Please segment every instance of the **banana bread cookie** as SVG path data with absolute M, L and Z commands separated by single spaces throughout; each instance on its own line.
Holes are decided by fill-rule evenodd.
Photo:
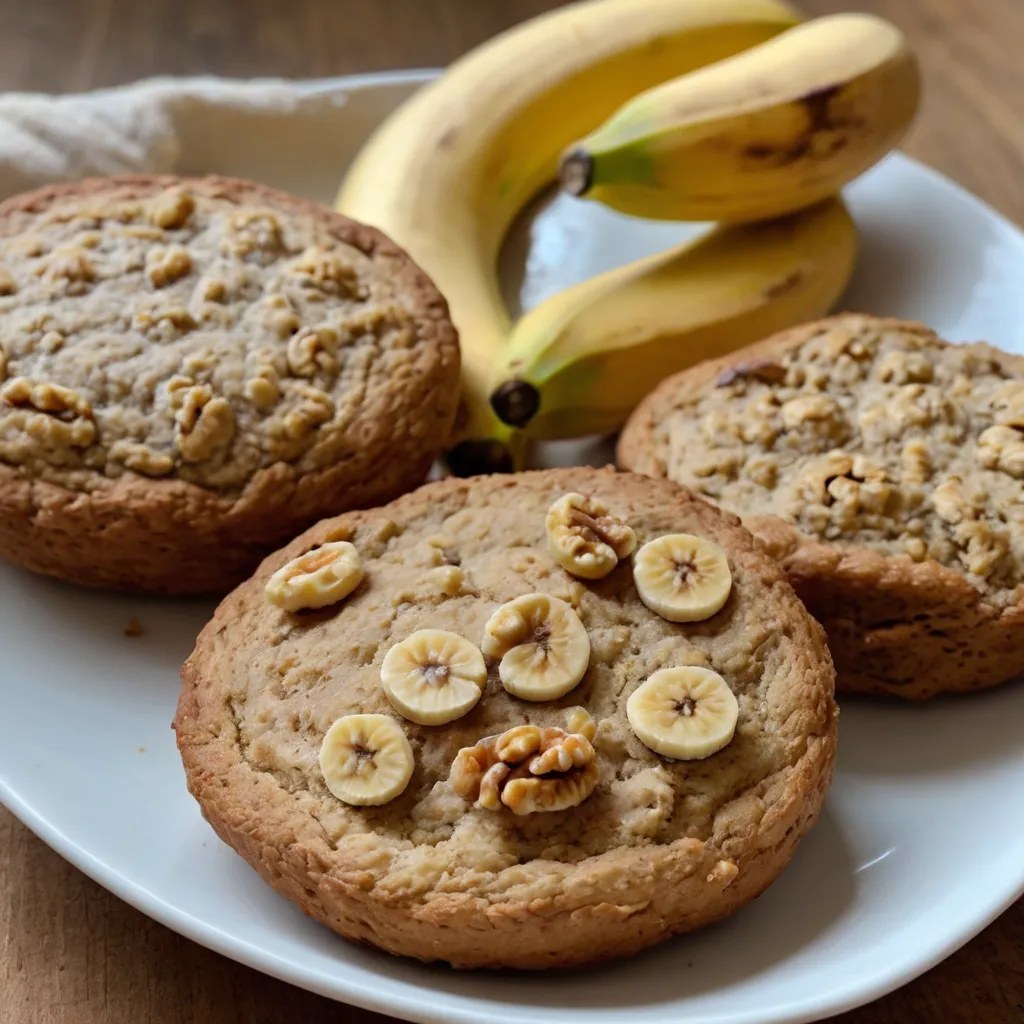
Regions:
M 409 258 L 383 235 L 317 205 L 250 182 L 224 178 L 181 179 L 161 176 L 93 179 L 20 194 L 0 206 L 0 555 L 35 571 L 86 584 L 169 593 L 223 591 L 246 576 L 266 553 L 324 515 L 383 502 L 422 482 L 453 421 L 460 364 L 456 336 L 441 295 Z
M 619 440 L 619 462 L 629 469 L 675 480 L 737 513 L 783 565 L 795 589 L 827 631 L 840 689 L 922 699 L 944 691 L 970 691 L 998 684 L 1024 672 L 1024 361 L 984 344 L 951 345 L 920 324 L 848 314 L 786 331 L 726 358 L 706 363 L 664 381 L 635 412 Z
M 213 828 L 279 892 L 344 936 L 391 952 L 466 967 L 549 968 L 619 957 L 733 913 L 772 883 L 816 819 L 832 776 L 837 728 L 831 661 L 822 634 L 773 563 L 737 521 L 668 481 L 583 468 L 434 482 L 378 510 L 349 513 L 320 523 L 270 558 L 222 603 L 185 665 L 175 727 L 190 789 Z M 668 572 L 658 558 L 668 549 L 679 560 Z

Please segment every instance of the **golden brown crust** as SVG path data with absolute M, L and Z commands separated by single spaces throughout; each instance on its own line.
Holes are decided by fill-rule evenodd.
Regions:
M 920 561 L 856 543 L 820 539 L 775 515 L 746 514 L 743 521 L 784 568 L 795 590 L 825 629 L 837 672 L 837 687 L 840 691 L 886 694 L 919 701 L 941 693 L 971 691 L 990 687 L 1024 674 L 1024 590 L 1011 578 L 1001 594 L 986 592 L 963 572 L 930 557 Z M 849 314 L 786 331 L 724 358 L 707 362 L 664 380 L 636 410 L 620 437 L 617 456 L 622 467 L 659 478 L 670 474 L 660 437 L 673 413 L 727 379 L 738 366 L 784 358 L 823 331 L 897 333 L 918 340 L 922 348 L 945 347 L 924 324 Z M 962 347 L 964 352 L 992 362 L 1010 380 L 1024 379 L 1024 360 L 982 344 Z
M 174 724 L 189 786 L 213 828 L 278 891 L 345 936 L 399 954 L 471 967 L 549 968 L 615 958 L 726 916 L 757 896 L 778 875 L 817 816 L 832 776 L 837 726 L 830 661 L 821 630 L 739 523 L 670 483 L 604 470 L 574 469 L 433 483 L 383 508 L 324 521 L 275 554 L 221 604 L 182 670 L 183 688 Z M 475 640 L 496 604 L 533 588 L 573 599 L 592 639 L 591 667 L 578 688 L 559 701 L 526 704 L 504 693 L 493 665 L 482 700 L 466 717 L 438 728 L 401 721 L 416 753 L 416 769 L 407 792 L 382 808 L 349 808 L 329 796 L 315 763 L 319 742 L 333 718 L 353 710 L 394 714 L 379 688 L 379 665 L 387 647 L 420 627 L 450 628 Z M 705 623 L 675 626 L 650 613 L 637 598 L 627 560 L 605 580 L 583 586 L 558 567 L 546 549 L 543 512 L 567 490 L 594 494 L 636 526 L 641 540 L 675 528 L 710 535 L 729 553 L 735 592 L 723 611 Z M 480 810 L 454 794 L 446 776 L 456 751 L 524 719 L 542 726 L 561 725 L 572 705 L 585 705 L 600 723 L 595 741 L 601 778 L 593 794 L 575 809 L 518 818 L 509 811 Z M 680 658 L 703 660 L 724 672 L 740 699 L 741 716 L 734 742 L 702 762 L 669 762 L 645 748 L 627 727 L 624 701 L 654 667 Z M 345 535 L 359 548 L 367 578 L 338 609 L 301 618 L 268 607 L 262 590 L 271 572 L 314 545 Z M 441 592 L 427 586 L 433 550 L 459 569 L 460 589 Z
M 55 204 L 79 201 L 125 202 L 145 199 L 183 185 L 193 196 L 242 205 L 256 204 L 281 216 L 304 218 L 370 260 L 376 274 L 392 282 L 395 296 L 409 315 L 414 335 L 400 373 L 387 372 L 387 386 L 352 402 L 332 434 L 330 455 L 266 461 L 245 476 L 241 486 L 208 486 L 171 475 L 156 478 L 107 464 L 106 470 L 40 471 L 29 465 L 0 464 L 0 555 L 36 572 L 84 584 L 167 593 L 222 592 L 246 575 L 264 553 L 324 515 L 386 501 L 420 483 L 443 445 L 456 411 L 459 367 L 457 338 L 443 298 L 412 260 L 381 233 L 312 203 L 254 183 L 221 177 L 182 179 L 171 176 L 135 176 L 97 179 L 57 185 L 15 197 L 0 204 L 0 241 L 8 261 L 18 258 L 8 244 Z M 180 474 L 201 480 L 201 473 L 186 464 Z

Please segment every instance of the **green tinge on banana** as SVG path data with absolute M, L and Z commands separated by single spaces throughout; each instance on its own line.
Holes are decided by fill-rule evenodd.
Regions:
M 919 102 L 920 84 L 916 61 L 899 29 L 878 17 L 845 13 L 801 24 L 758 46 L 640 93 L 562 156 L 559 179 L 564 190 L 633 215 L 656 219 L 739 223 L 782 215 L 832 195 L 892 150 L 913 119 Z
M 530 438 L 551 439 L 609 433 L 619 429 L 642 398 L 663 378 L 709 358 L 715 358 L 781 330 L 826 314 L 840 296 L 854 270 L 858 232 L 842 200 L 834 198 L 791 216 L 757 224 L 719 227 L 697 240 L 592 278 L 547 300 L 520 319 L 501 354 L 490 404 L 501 419 L 523 429 Z

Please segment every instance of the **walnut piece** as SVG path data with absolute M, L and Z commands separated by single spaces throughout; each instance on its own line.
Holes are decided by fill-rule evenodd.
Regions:
M 154 287 L 162 288 L 187 275 L 192 267 L 192 260 L 187 250 L 181 246 L 171 246 L 166 248 L 154 247 L 147 252 L 146 263 L 146 272 Z
M 24 377 L 17 377 L 10 380 L 3 389 L 3 400 L 7 405 L 24 408 L 29 407 L 41 412 L 72 417 L 92 417 L 92 408 L 88 400 L 69 388 Z
M 453 762 L 450 778 L 454 791 L 467 800 L 475 800 L 478 806 L 492 810 L 506 806 L 518 815 L 565 810 L 578 805 L 591 794 L 599 778 L 595 751 L 585 731 L 594 734 L 593 722 L 584 712 L 569 719 L 581 732 L 568 732 L 556 727 L 543 728 L 533 725 L 516 726 L 501 734 L 483 738 L 474 746 L 461 749 Z
M 183 227 L 191 215 L 195 206 L 194 199 L 187 193 L 172 188 L 160 194 L 151 201 L 149 212 L 149 218 L 155 226 L 165 229 L 177 229 Z
M 740 363 L 723 371 L 716 379 L 715 386 L 720 388 L 729 386 L 738 380 L 751 379 L 770 384 L 781 384 L 786 380 L 787 372 L 785 367 L 772 359 L 759 359 Z
M 176 444 L 185 462 L 199 462 L 211 457 L 217 450 L 226 447 L 234 437 L 235 419 L 233 411 L 227 400 L 219 396 L 215 397 L 207 385 L 200 384 L 184 388 L 178 387 L 172 388 L 173 402 L 180 401 L 176 415 Z
M 578 493 L 568 493 L 555 502 L 549 510 L 546 519 L 546 529 L 550 552 L 560 566 L 568 572 L 585 579 L 600 579 L 612 572 L 620 560 L 635 551 L 636 541 L 634 531 L 621 519 L 610 514 L 607 508 L 597 500 Z
M 292 266 L 292 271 L 307 283 L 326 293 L 349 296 L 353 298 L 366 298 L 365 290 L 360 284 L 355 268 L 341 257 L 339 253 L 313 246 L 303 252 Z
M 313 377 L 319 371 L 334 375 L 338 369 L 336 354 L 338 347 L 338 336 L 330 327 L 302 328 L 289 341 L 287 351 L 288 366 L 293 375 L 303 377 Z

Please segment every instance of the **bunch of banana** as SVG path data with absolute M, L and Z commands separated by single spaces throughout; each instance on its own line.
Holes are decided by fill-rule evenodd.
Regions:
M 842 200 L 835 198 L 787 217 L 760 223 L 716 228 L 698 240 L 599 275 L 551 297 L 519 320 L 497 357 L 491 404 L 502 421 L 528 430 L 530 436 L 549 440 L 616 431 L 643 397 L 666 376 L 828 312 L 844 290 L 855 264 L 858 232 Z
M 465 405 L 448 463 L 459 473 L 511 467 L 520 448 L 516 432 L 497 419 L 488 403 L 496 359 L 511 326 L 496 279 L 497 251 L 514 217 L 541 188 L 556 178 L 559 157 L 568 142 L 587 133 L 634 95 L 671 78 L 756 46 L 797 23 L 797 15 L 782 0 L 588 0 L 551 12 L 496 37 L 456 62 L 442 77 L 412 97 L 376 131 L 351 168 L 336 201 L 339 211 L 379 227 L 407 250 L 431 276 L 447 298 L 462 344 Z
M 850 14 L 798 25 L 792 9 L 777 0 L 586 0 L 526 23 L 474 51 L 400 108 L 370 139 L 343 184 L 337 203 L 340 211 L 378 226 L 408 250 L 445 293 L 462 340 L 464 405 L 448 460 L 455 473 L 513 468 L 521 457 L 523 436 L 564 437 L 616 429 L 647 390 L 665 375 L 826 311 L 843 289 L 853 267 L 857 233 L 841 201 L 826 198 L 887 153 L 910 122 L 918 100 L 917 69 L 897 29 L 875 18 Z M 663 218 L 750 222 L 821 204 L 768 226 L 724 227 L 695 243 L 601 276 L 542 303 L 513 329 L 496 280 L 497 251 L 514 216 L 558 173 L 562 153 L 562 186 L 627 211 Z
M 920 83 L 916 62 L 898 28 L 879 18 L 862 14 L 842 14 L 807 22 L 747 52 L 648 90 L 632 99 L 596 130 L 568 150 L 560 165 L 560 181 L 566 190 L 635 216 L 670 220 L 740 222 L 764 219 L 797 210 L 832 195 L 892 149 L 911 123 L 919 101 Z

